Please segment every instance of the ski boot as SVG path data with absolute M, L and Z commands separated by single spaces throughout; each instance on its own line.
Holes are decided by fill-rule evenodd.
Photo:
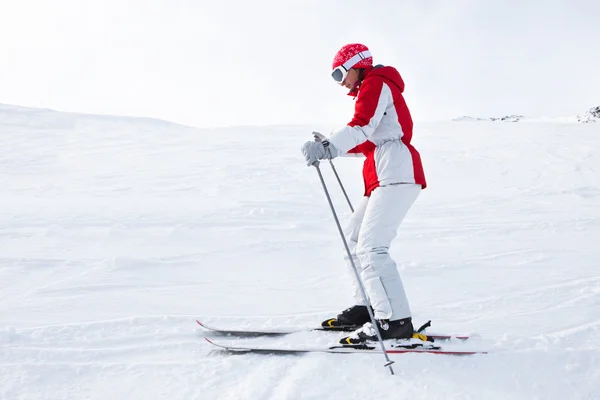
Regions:
M 356 330 L 350 335 L 339 340 L 339 344 L 352 345 L 363 344 L 367 342 L 374 342 L 378 341 L 377 333 L 376 329 L 378 329 L 383 340 L 392 339 L 410 339 L 415 338 L 426 342 L 429 339 L 424 335 L 414 331 L 414 328 L 412 324 L 412 317 L 392 321 L 386 320 L 377 320 L 378 326 L 377 328 L 370 322 L 365 323 L 362 327 Z
M 323 329 L 339 331 L 352 331 L 358 329 L 367 322 L 370 321 L 370 318 L 367 307 L 363 305 L 355 305 L 345 310 L 334 318 L 323 321 L 321 325 Z

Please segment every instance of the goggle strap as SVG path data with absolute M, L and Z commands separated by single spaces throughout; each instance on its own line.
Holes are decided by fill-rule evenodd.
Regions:
M 363 59 L 371 57 L 371 53 L 367 49 L 367 51 L 360 52 L 351 58 L 342 65 L 343 68 L 347 71 Z

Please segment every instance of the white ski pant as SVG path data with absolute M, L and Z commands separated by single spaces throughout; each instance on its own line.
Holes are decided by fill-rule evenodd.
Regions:
M 395 184 L 376 188 L 369 197 L 364 197 L 359 204 L 352 215 L 344 233 L 354 261 L 359 273 L 369 300 L 374 310 L 375 319 L 383 319 L 396 320 L 411 317 L 409 305 L 402 281 L 396 264 L 389 254 L 389 248 L 392 241 L 397 236 L 397 231 L 407 212 L 418 196 L 421 190 L 421 185 L 413 184 Z M 354 296 L 357 304 L 364 305 L 364 301 L 350 262 L 347 260 L 354 285 Z

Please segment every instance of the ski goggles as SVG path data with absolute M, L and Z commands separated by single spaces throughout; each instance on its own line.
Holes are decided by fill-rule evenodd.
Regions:
M 346 78 L 348 73 L 351 68 L 363 59 L 371 57 L 371 53 L 367 49 L 367 51 L 360 52 L 351 58 L 343 64 L 337 67 L 332 71 L 331 75 L 334 80 L 338 83 L 342 83 Z

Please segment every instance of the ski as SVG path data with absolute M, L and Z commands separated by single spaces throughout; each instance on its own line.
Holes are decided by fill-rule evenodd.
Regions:
M 316 352 L 325 353 L 348 354 L 366 353 L 381 354 L 382 352 L 379 347 L 366 345 L 346 346 L 341 345 L 325 346 L 314 346 L 286 344 L 282 346 L 275 343 L 271 344 L 260 344 L 252 345 L 221 341 L 205 338 L 207 342 L 221 350 L 233 353 L 252 353 L 275 354 L 287 354 L 310 353 Z M 473 350 L 459 350 L 445 349 L 440 346 L 421 347 L 413 345 L 405 346 L 386 343 L 385 345 L 387 354 L 423 353 L 439 355 L 466 355 L 487 354 L 487 351 Z
M 241 329 L 229 328 L 224 328 L 212 325 L 196 320 L 197 324 L 203 328 L 221 335 L 242 336 L 246 336 L 250 337 L 257 336 L 281 336 L 295 333 L 311 331 L 324 332 L 349 332 L 355 330 L 357 326 L 338 327 L 331 329 L 320 327 L 307 327 L 295 329 L 293 328 L 245 328 Z M 454 339 L 463 340 L 467 340 L 471 337 L 468 335 L 456 335 L 436 333 L 426 333 L 427 336 L 436 340 L 450 340 Z

